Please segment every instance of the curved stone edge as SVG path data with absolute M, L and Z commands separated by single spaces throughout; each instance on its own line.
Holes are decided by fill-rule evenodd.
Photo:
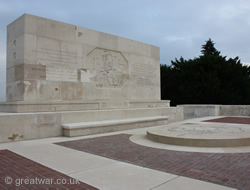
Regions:
M 157 134 L 156 132 L 152 131 L 147 131 L 147 138 L 155 142 L 166 144 L 182 146 L 197 147 L 235 147 L 250 146 L 250 136 L 249 138 L 225 139 L 198 139 L 186 138 L 174 137 L 163 135 Z

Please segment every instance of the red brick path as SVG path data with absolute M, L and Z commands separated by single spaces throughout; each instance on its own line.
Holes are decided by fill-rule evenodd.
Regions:
M 250 117 L 246 118 L 248 117 L 225 117 L 221 118 L 208 120 L 202 121 L 205 122 L 215 122 L 228 123 L 243 124 L 250 124 Z
M 243 190 L 250 190 L 250 153 L 204 153 L 186 152 L 167 150 L 145 147 L 134 143 L 129 140 L 130 135 L 124 134 L 120 135 L 116 135 L 96 138 L 56 143 L 56 144 L 70 148 L 109 158 L 112 159 L 133 164 L 152 169 L 197 179 L 218 184 Z
M 3 190 L 17 189 L 24 190 L 31 189 L 42 190 L 47 189 L 52 190 L 57 189 L 64 190 L 68 189 L 81 190 L 96 190 L 96 188 L 86 184 L 79 181 L 78 183 L 72 178 L 61 173 L 44 166 L 26 158 L 8 150 L 0 150 L 0 189 Z M 56 183 L 59 178 L 59 184 L 62 180 L 63 184 L 62 185 L 58 184 L 52 184 L 50 182 L 51 178 L 53 181 L 53 183 Z M 7 182 L 12 182 L 11 184 L 6 184 L 6 180 Z M 33 184 L 35 183 L 39 183 L 40 180 L 40 184 Z M 30 184 L 24 184 L 28 182 Z M 44 181 L 41 180 L 48 180 Z

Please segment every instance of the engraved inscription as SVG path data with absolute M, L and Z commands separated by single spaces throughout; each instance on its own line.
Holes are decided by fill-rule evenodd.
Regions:
M 102 103 L 101 104 L 101 108 L 105 109 L 112 108 L 127 108 L 128 107 L 128 103 L 126 102 L 104 102 Z
M 27 111 L 56 111 L 73 110 L 94 110 L 99 108 L 98 104 L 92 104 L 88 103 L 90 104 L 69 104 L 53 105 L 30 105 L 27 107 Z
M 24 65 L 24 73 L 25 79 L 34 79 L 45 80 L 46 78 L 46 66 L 44 65 L 38 64 L 40 65 L 30 65 L 26 64 L 28 65 Z
M 135 63 L 137 64 L 133 64 L 132 67 L 131 73 L 136 75 L 145 76 L 149 76 L 154 77 L 156 75 L 155 71 L 156 73 L 156 69 L 154 65 L 145 64 Z
M 154 65 L 147 64 L 143 64 L 138 63 L 134 64 L 133 64 L 131 68 L 131 74 L 135 75 L 136 77 L 136 84 L 140 86 L 152 86 L 153 84 L 153 80 L 156 76 L 156 69 Z
M 46 80 L 57 81 L 68 81 L 77 82 L 78 77 L 77 76 L 77 69 L 70 68 L 66 67 L 52 66 L 47 66 L 46 71 Z
M 61 64 L 59 65 L 66 64 L 76 65 L 78 64 L 77 59 L 78 59 L 77 52 L 69 51 L 63 51 L 51 49 L 45 48 L 39 48 L 41 49 L 37 50 L 37 55 L 38 59 L 40 59 L 44 61 L 46 60 L 47 61 L 51 64 Z
M 152 78 L 148 77 L 137 76 L 136 79 L 136 84 L 144 86 L 151 86 L 152 84 Z
M 96 71 L 96 75 L 90 78 L 90 81 L 94 83 L 96 87 L 100 88 L 107 87 L 121 87 L 128 79 L 128 63 L 124 56 L 119 52 L 97 48 L 91 52 L 88 56 L 88 64 L 92 65 Z

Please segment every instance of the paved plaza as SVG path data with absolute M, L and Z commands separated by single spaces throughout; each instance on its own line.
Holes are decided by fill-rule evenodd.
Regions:
M 0 144 L 0 185 L 1 189 L 89 189 L 140 189 L 144 190 L 151 189 L 157 190 L 166 189 L 177 189 L 181 190 L 194 189 L 216 190 L 237 189 L 245 190 L 250 189 L 250 146 L 232 148 L 228 147 L 220 148 L 192 147 L 179 146 L 163 144 L 151 141 L 146 138 L 146 131 L 151 128 L 132 129 L 131 130 L 87 136 L 70 138 L 62 137 L 50 138 Z M 241 118 L 241 122 L 237 123 L 240 119 L 232 118 L 227 120 L 223 117 L 207 117 L 182 121 L 178 124 L 195 123 L 201 125 L 208 122 L 225 126 L 226 122 L 228 126 L 237 125 L 249 126 L 249 118 Z M 56 183 L 59 178 L 64 184 Z

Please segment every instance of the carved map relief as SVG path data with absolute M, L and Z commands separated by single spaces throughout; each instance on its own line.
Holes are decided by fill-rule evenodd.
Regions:
M 95 75 L 90 78 L 90 81 L 94 83 L 96 87 L 101 88 L 105 88 L 110 87 L 108 88 L 120 87 L 124 85 L 124 84 L 128 79 L 128 63 L 126 59 L 122 54 L 121 52 L 103 49 L 96 48 L 89 54 L 87 59 L 88 63 L 93 70 L 95 70 Z

